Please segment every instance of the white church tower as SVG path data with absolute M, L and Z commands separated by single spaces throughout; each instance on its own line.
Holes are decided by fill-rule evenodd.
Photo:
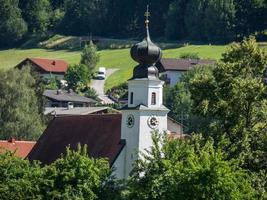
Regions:
M 125 145 L 123 150 L 113 165 L 116 169 L 115 174 L 120 179 L 126 179 L 131 171 L 133 162 L 138 159 L 138 152 L 148 149 L 149 150 L 152 145 L 152 133 L 157 130 L 161 133 L 167 132 L 167 115 L 169 111 L 163 104 L 163 81 L 159 80 L 158 75 L 158 70 L 154 64 L 162 57 L 161 49 L 151 41 L 149 33 L 149 19 L 148 21 L 149 14 L 148 9 L 145 15 L 146 17 L 145 25 L 146 23 L 146 36 L 143 41 L 134 45 L 131 49 L 131 57 L 139 63 L 133 70 L 133 77 L 128 82 L 128 104 L 122 110 L 121 139 L 125 141 Z

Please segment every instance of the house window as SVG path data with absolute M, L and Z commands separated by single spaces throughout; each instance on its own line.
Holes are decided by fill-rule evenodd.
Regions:
M 130 104 L 133 104 L 133 92 L 131 92 L 130 95 Z
M 151 105 L 156 105 L 156 93 L 154 92 L 152 92 L 151 101 Z

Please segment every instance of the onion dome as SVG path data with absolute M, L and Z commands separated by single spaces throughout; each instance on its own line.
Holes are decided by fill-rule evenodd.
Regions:
M 152 42 L 150 38 L 149 29 L 149 25 L 148 27 L 149 22 L 148 18 L 150 15 L 148 7 L 147 6 L 147 10 L 145 14 L 146 18 L 145 25 L 146 23 L 146 36 L 143 40 L 143 41 L 134 45 L 131 49 L 131 56 L 135 61 L 139 63 L 139 65 L 134 68 L 133 75 L 132 79 L 139 78 L 158 78 L 158 69 L 154 65 L 157 61 L 161 59 L 162 55 L 161 49 Z
M 131 49 L 131 56 L 133 59 L 134 60 L 142 65 L 151 65 L 157 62 L 161 57 L 162 56 L 161 49 L 152 42 L 150 38 L 148 26 L 147 27 L 147 37 L 141 42 L 134 45 Z

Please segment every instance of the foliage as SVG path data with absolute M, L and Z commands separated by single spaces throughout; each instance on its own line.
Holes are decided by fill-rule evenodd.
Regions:
M 179 57 L 185 59 L 200 59 L 199 55 L 197 54 L 199 53 L 191 52 L 184 52 L 180 54 Z
M 15 157 L 12 152 L 8 152 L 0 154 L 0 171 L 1 175 L 0 180 L 0 199 L 5 200 L 14 199 L 12 200 L 35 199 L 42 199 L 40 194 L 40 190 L 38 186 L 42 181 L 43 173 L 40 168 L 40 166 L 36 163 L 31 164 L 28 160 L 24 160 L 20 158 Z
M 153 147 L 148 151 L 142 154 L 142 159 L 138 160 L 133 170 L 129 184 L 129 199 L 189 199 L 255 199 L 255 192 L 251 184 L 249 174 L 244 170 L 240 169 L 234 161 L 226 161 L 222 152 L 214 149 L 212 139 L 205 142 L 201 135 L 195 135 L 189 140 L 178 140 L 168 139 L 166 136 L 162 138 L 158 133 L 153 136 Z
M 107 91 L 107 93 L 112 95 L 115 98 L 120 99 L 124 99 L 126 98 L 127 100 L 128 96 L 128 85 L 126 81 L 125 83 L 123 83 L 119 85 L 114 87 Z
M 107 0 L 90 0 L 92 1 L 84 0 L 65 0 L 64 3 L 64 7 L 65 13 L 64 17 L 62 21 L 61 28 L 66 34 L 85 35 L 89 35 L 90 33 L 99 34 L 103 33 L 105 29 L 104 23 L 106 18 L 107 8 L 106 3 L 107 5 Z
M 28 29 L 31 34 L 34 33 L 46 33 L 50 25 L 50 19 L 52 12 L 51 13 L 51 8 L 50 1 L 48 0 L 21 0 L 20 2 L 20 6 L 22 10 L 23 18 L 24 18 L 28 25 Z
M 38 88 L 35 86 L 38 85 L 36 81 L 31 74 L 29 68 L 25 67 L 22 70 L 14 69 L 7 71 L 0 71 L 0 112 L 0 119 L 1 139 L 7 139 L 12 136 L 16 137 L 18 139 L 34 139 L 38 138 L 41 133 L 43 129 L 42 118 L 43 113 L 40 110 L 38 99 L 39 100 L 41 94 L 38 94 Z
M 46 179 L 51 181 L 47 185 L 43 185 L 46 197 L 48 199 L 87 199 L 92 200 L 97 198 L 96 194 L 100 190 L 106 179 L 110 174 L 109 166 L 107 161 L 103 159 L 98 159 L 88 158 L 87 149 L 85 145 L 82 149 L 79 145 L 77 151 L 73 151 L 68 148 L 65 156 L 57 160 L 50 165 L 44 168 L 45 175 Z
M 107 195 L 112 191 L 108 189 L 113 187 L 112 180 L 108 178 L 111 172 L 107 161 L 103 159 L 97 159 L 89 158 L 87 152 L 87 148 L 85 145 L 82 149 L 79 144 L 76 152 L 67 148 L 66 155 L 47 166 L 41 166 L 40 163 L 32 162 L 15 157 L 12 153 L 8 152 L 0 155 L 0 170 L 1 174 L 0 181 L 0 199 L 6 200 L 11 199 L 17 200 L 32 199 L 92 199 L 102 199 L 97 196 L 105 191 Z
M 4 47 L 13 45 L 15 43 L 20 40 L 24 36 L 27 31 L 27 25 L 23 19 L 22 20 L 21 12 L 18 6 L 19 1 L 17 0 L 0 0 L 0 6 L 1 4 L 0 11 L 0 47 Z
M 45 89 L 56 90 L 61 88 L 61 85 L 60 80 L 57 79 L 57 77 L 53 77 L 55 78 L 51 78 L 49 79 L 43 80 L 45 87 Z
M 258 171 L 265 168 L 264 163 L 266 163 L 266 148 L 264 147 L 266 143 L 266 119 L 267 115 L 266 104 L 266 86 L 262 83 L 263 71 L 267 63 L 267 56 L 265 52 L 258 48 L 254 38 L 250 38 L 243 41 L 239 44 L 234 44 L 223 56 L 222 62 L 216 65 L 209 76 L 205 74 L 200 74 L 191 81 L 189 86 L 193 103 L 194 113 L 210 120 L 203 130 L 207 135 L 212 136 L 217 144 L 220 143 L 223 138 L 227 141 L 224 145 L 225 149 L 228 153 L 230 158 L 240 158 L 244 166 L 253 171 Z
M 169 9 L 167 14 L 167 18 L 165 32 L 165 36 L 170 39 L 177 39 L 185 38 L 187 33 L 187 31 L 185 25 L 185 15 L 187 3 L 187 0 L 175 0 L 170 4 Z
M 266 18 L 267 16 L 267 11 L 266 13 L 267 5 L 267 1 L 261 0 L 252 0 L 248 1 L 240 0 L 235 0 L 234 2 L 236 9 L 236 28 L 235 26 L 237 36 L 241 39 L 245 36 L 247 36 L 254 32 L 259 32 L 265 30 L 266 28 L 267 23 L 265 21 L 261 21 L 261 20 Z
M 85 96 L 90 98 L 97 99 L 98 96 L 96 90 L 94 88 L 90 87 L 86 86 L 88 87 L 83 88 L 81 91 Z
M 89 74 L 87 66 L 86 66 L 82 64 L 76 64 L 74 65 L 70 65 L 68 68 L 66 73 L 65 74 L 65 78 L 68 84 L 68 87 L 72 89 L 76 90 L 79 88 L 86 86 L 89 80 Z
M 20 0 L 17 9 L 18 0 L 2 0 L 5 5 L 9 4 L 14 6 L 15 10 L 10 10 L 10 6 L 2 6 L 1 13 L 7 13 L 7 18 L 1 18 L 1 22 L 8 20 L 3 25 L 9 29 L 2 28 L 3 35 L 8 38 L 10 33 L 14 34 L 15 38 L 19 38 L 26 32 L 25 23 L 21 18 L 19 13 L 22 12 L 23 19 L 27 22 L 29 29 L 28 33 L 40 36 L 52 33 L 56 34 L 58 33 L 67 35 L 88 36 L 91 34 L 104 37 L 114 37 L 121 38 L 130 37 L 139 38 L 144 33 L 144 12 L 148 3 L 147 1 L 135 0 L 93 0 L 89 1 L 85 0 Z M 264 20 L 267 16 L 267 4 L 266 0 L 252 0 L 248 1 L 242 0 L 183 0 L 155 0 L 149 2 L 151 17 L 150 31 L 152 36 L 160 38 L 164 37 L 174 40 L 195 40 L 207 42 L 228 42 L 237 38 L 240 39 L 251 34 L 262 34 L 267 27 L 267 22 Z
M 81 55 L 81 59 L 80 64 L 81 64 L 85 65 L 88 69 L 90 76 L 92 77 L 95 70 L 96 66 L 99 61 L 100 56 L 97 52 L 97 48 L 96 47 L 93 43 L 94 42 L 90 41 L 90 44 L 85 46 L 83 50 Z

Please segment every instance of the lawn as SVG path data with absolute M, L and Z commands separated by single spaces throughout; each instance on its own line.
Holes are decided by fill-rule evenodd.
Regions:
M 14 66 L 24 59 L 28 57 L 38 57 L 47 58 L 62 59 L 66 61 L 71 64 L 79 62 L 80 56 L 80 51 L 59 50 L 43 49 L 20 49 L 0 50 L 0 69 L 6 69 L 10 68 Z M 103 50 L 99 51 L 100 55 L 100 61 L 97 66 L 103 66 L 107 68 L 115 68 L 119 69 L 107 79 L 105 87 L 106 90 L 114 86 L 124 82 L 130 78 L 132 74 L 133 67 L 137 64 L 130 58 L 130 49 L 121 49 L 117 50 Z M 177 58 L 181 53 L 188 52 L 193 52 L 197 53 L 202 58 L 216 59 L 220 59 L 222 53 L 226 50 L 227 46 L 203 45 L 190 45 L 179 48 L 169 49 L 163 51 L 163 57 L 173 58 Z

